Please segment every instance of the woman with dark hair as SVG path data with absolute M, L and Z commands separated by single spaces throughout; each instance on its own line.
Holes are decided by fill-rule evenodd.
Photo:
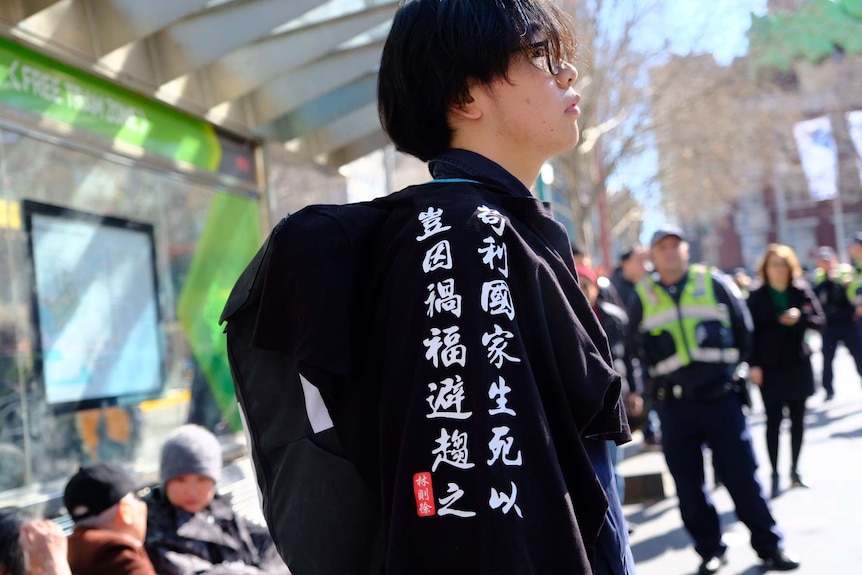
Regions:
M 749 361 L 751 382 L 760 387 L 767 417 L 766 438 L 772 470 L 771 494 L 773 498 L 780 494 L 778 459 L 780 425 L 787 409 L 791 423 L 791 486 L 806 487 L 798 470 L 798 461 L 803 441 L 806 400 L 814 391 L 814 381 L 810 357 L 811 351 L 805 340 L 805 330 L 819 329 L 825 324 L 825 318 L 818 300 L 802 277 L 803 273 L 796 255 L 790 247 L 779 244 L 770 244 L 757 269 L 763 284 L 749 295 L 748 304 L 754 324 L 753 346 Z

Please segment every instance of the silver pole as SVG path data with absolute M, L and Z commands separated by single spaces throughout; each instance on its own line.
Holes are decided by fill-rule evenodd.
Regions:
M 833 199 L 834 223 L 836 239 L 836 252 L 839 256 L 840 261 L 848 261 L 849 256 L 845 251 L 845 237 L 846 239 L 844 220 L 843 208 L 840 189 L 837 189 L 835 197 Z

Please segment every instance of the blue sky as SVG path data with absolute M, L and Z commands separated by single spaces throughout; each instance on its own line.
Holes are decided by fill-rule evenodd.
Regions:
M 667 7 L 665 20 L 671 22 L 670 35 L 673 51 L 678 54 L 709 52 L 713 54 L 720 65 L 728 64 L 734 57 L 744 54 L 747 48 L 746 33 L 750 25 L 752 12 L 759 15 L 765 14 L 767 0 L 720 0 L 709 2 L 701 0 L 665 0 Z
M 767 0 L 719 0 L 715 1 L 693 0 L 664 0 L 664 9 L 655 11 L 649 21 L 645 23 L 640 37 L 645 44 L 654 41 L 659 44 L 669 37 L 672 52 L 679 55 L 711 53 L 720 65 L 727 65 L 736 57 L 746 54 L 747 48 L 747 31 L 750 25 L 752 13 L 762 16 L 766 11 Z M 639 198 L 644 203 L 645 217 L 641 240 L 646 243 L 655 229 L 667 221 L 658 204 L 657 193 Z M 658 161 L 654 154 L 648 154 L 638 163 L 631 165 L 620 180 L 637 190 L 637 181 L 643 179 L 643 171 L 649 171 L 649 164 Z

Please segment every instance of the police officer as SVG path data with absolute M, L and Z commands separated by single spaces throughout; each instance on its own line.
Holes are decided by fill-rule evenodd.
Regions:
M 656 272 L 640 280 L 629 306 L 629 340 L 647 371 L 655 397 L 662 428 L 665 459 L 676 484 L 683 522 L 702 558 L 699 575 L 717 573 L 726 560 L 719 517 L 704 485 L 703 444 L 712 450 L 714 464 L 736 505 L 736 515 L 751 530 L 751 544 L 768 569 L 786 571 L 796 569 L 800 563 L 783 551 L 783 537 L 772 516 L 756 472 L 757 466 L 740 396 L 734 378 L 736 368 L 750 347 L 751 319 L 737 289 L 722 275 L 702 265 L 689 265 L 688 245 L 681 230 L 673 225 L 657 230 L 651 239 L 650 256 Z
M 862 316 L 862 231 L 855 234 L 848 251 L 850 256 L 852 269 L 852 278 L 847 287 L 847 296 L 849 300 L 855 307 L 855 317 L 857 324 Z
M 854 269 L 847 264 L 837 264 L 835 251 L 830 247 L 824 246 L 817 249 L 818 266 L 813 275 L 814 291 L 820 302 L 826 315 L 826 325 L 823 330 L 822 341 L 823 364 L 822 381 L 826 401 L 832 400 L 834 393 L 832 364 L 838 343 L 843 343 L 854 359 L 858 373 L 862 376 L 862 338 L 854 316 L 855 308 L 848 296 L 848 291 L 853 288 Z

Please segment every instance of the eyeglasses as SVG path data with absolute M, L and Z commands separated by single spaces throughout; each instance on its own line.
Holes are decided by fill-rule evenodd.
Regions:
M 552 56 L 552 52 L 550 49 L 550 41 L 546 39 L 542 41 L 533 43 L 528 46 L 530 57 L 534 62 L 539 59 L 544 59 L 546 67 L 544 70 L 555 76 L 561 71 L 563 63 L 562 59 Z

